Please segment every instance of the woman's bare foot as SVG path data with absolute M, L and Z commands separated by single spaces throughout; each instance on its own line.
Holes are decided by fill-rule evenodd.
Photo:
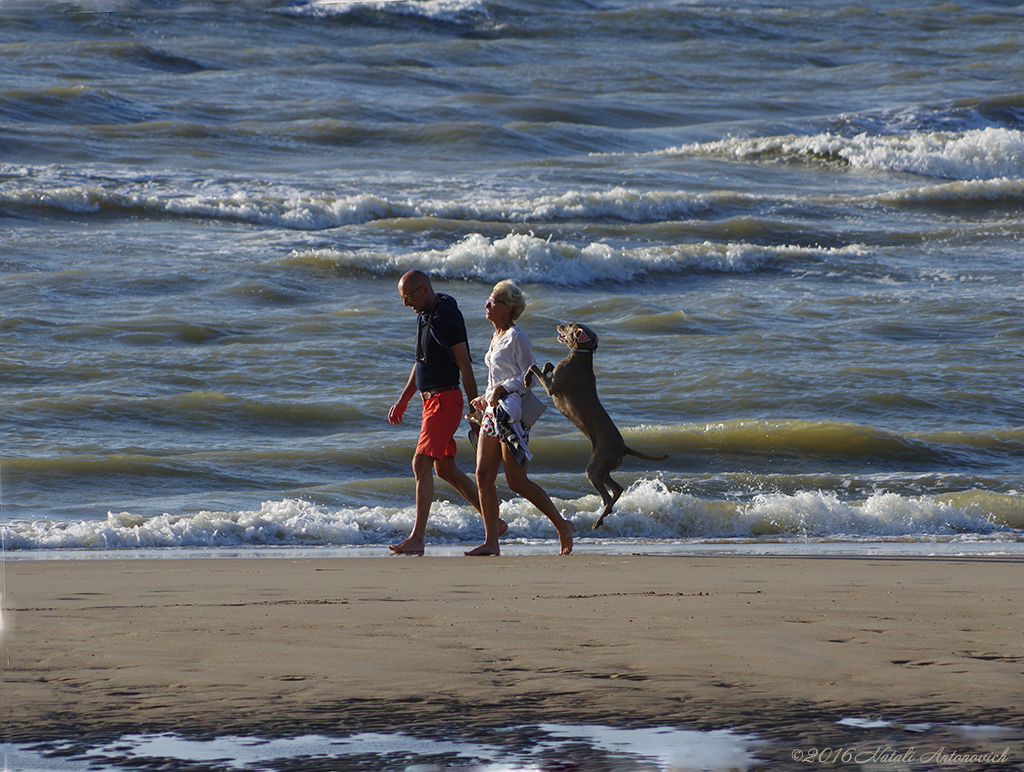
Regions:
M 417 539 L 411 537 L 398 544 L 390 545 L 388 547 L 394 554 L 403 555 L 413 555 L 420 556 L 424 555 L 425 549 L 423 540 Z
M 560 554 L 565 555 L 571 554 L 574 545 L 573 536 L 575 528 L 573 523 L 566 518 L 564 521 L 565 525 L 558 529 L 561 550 Z
M 500 547 L 497 545 L 489 545 L 485 543 L 471 550 L 463 552 L 467 556 L 495 556 L 500 555 Z M 499 518 L 497 522 L 498 537 L 504 536 L 508 529 L 508 524 L 503 519 Z
M 471 550 L 464 552 L 464 556 L 500 556 L 500 547 L 496 545 L 492 546 L 485 543 Z

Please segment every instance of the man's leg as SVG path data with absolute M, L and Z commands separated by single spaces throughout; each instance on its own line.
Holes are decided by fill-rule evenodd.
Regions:
M 404 554 L 423 555 L 425 548 L 425 532 L 435 490 L 433 471 L 435 458 L 418 453 L 413 456 L 412 466 L 415 480 L 415 497 L 416 507 L 414 527 L 409 537 L 399 544 L 388 546 L 392 551 L 398 554 Z

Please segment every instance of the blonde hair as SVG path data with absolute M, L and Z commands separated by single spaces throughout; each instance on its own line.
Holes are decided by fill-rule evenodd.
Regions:
M 514 322 L 521 316 L 526 307 L 526 297 L 520 288 L 510 280 L 503 280 L 496 284 L 491 293 L 499 300 L 512 308 L 511 320 Z

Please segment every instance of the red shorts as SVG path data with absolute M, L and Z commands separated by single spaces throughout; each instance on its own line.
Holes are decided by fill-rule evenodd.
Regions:
M 424 400 L 419 440 L 416 449 L 416 453 L 437 459 L 456 455 L 456 444 L 454 436 L 462 420 L 463 406 L 463 394 L 461 389 L 455 389 L 441 392 Z

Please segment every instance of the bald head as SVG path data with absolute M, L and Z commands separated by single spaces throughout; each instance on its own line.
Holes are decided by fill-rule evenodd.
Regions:
M 398 291 L 405 305 L 412 308 L 418 312 L 426 311 L 433 307 L 436 297 L 429 277 L 426 273 L 415 269 L 409 271 L 402 276 L 398 283 Z

